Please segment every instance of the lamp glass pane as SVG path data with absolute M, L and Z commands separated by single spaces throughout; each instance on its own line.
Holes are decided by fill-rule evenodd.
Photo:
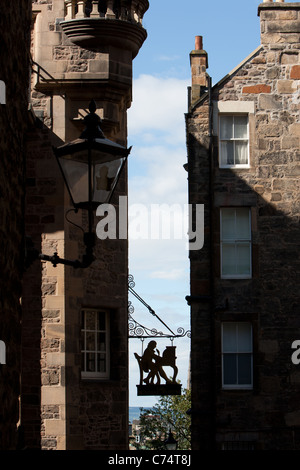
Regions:
M 81 202 L 88 201 L 88 164 L 64 158 L 59 158 L 60 164 L 66 181 L 73 200 L 76 205 Z
M 96 164 L 94 167 L 93 188 L 93 201 L 101 203 L 108 201 L 111 194 L 115 187 L 118 177 L 120 171 L 123 163 L 125 159 L 120 157 L 119 159 L 112 161 L 100 164 Z
M 119 158 L 100 164 L 95 162 L 92 154 L 92 201 L 99 204 L 109 201 L 110 196 L 116 185 L 120 171 L 125 160 L 125 158 Z M 69 157 L 59 158 L 59 160 L 65 179 L 73 200 L 74 204 L 86 204 L 89 200 L 88 164 L 83 162 L 78 159 L 74 160 L 74 153 L 71 160 Z

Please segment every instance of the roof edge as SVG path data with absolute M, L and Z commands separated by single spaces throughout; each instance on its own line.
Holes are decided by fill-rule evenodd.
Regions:
M 250 54 L 241 62 L 233 69 L 226 75 L 214 85 L 213 84 L 212 89 L 218 88 L 218 87 L 222 85 L 222 83 L 229 79 L 241 68 L 250 60 L 263 49 L 263 45 L 260 45 Z M 191 107 L 189 111 L 190 111 L 196 107 L 207 98 L 209 93 L 207 92 L 200 97 Z
M 270 9 L 274 10 L 293 9 L 300 9 L 300 2 L 290 2 L 284 3 L 286 2 L 279 2 L 277 1 L 273 3 L 268 2 L 264 3 L 261 3 L 258 7 L 258 16 L 260 16 L 260 12 L 263 10 Z
M 220 86 L 222 83 L 232 76 L 249 61 L 264 48 L 262 47 L 264 46 L 260 45 L 251 53 L 241 62 L 225 76 L 214 85 L 213 88 Z

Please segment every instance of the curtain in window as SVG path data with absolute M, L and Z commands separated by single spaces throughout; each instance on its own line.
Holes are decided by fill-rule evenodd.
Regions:
M 248 164 L 248 116 L 243 116 L 225 115 L 220 117 L 220 142 L 221 166 L 245 165 Z
M 241 141 L 236 141 L 235 144 L 235 164 L 247 164 L 248 162 L 248 147 L 247 142 Z

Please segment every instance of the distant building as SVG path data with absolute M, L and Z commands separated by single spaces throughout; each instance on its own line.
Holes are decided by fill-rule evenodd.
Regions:
M 300 450 L 300 367 L 292 362 L 292 342 L 300 339 L 299 294 L 300 269 L 299 250 L 299 220 L 300 76 L 300 3 L 267 0 L 258 6 L 261 28 L 261 45 L 231 72 L 213 86 L 207 73 L 208 56 L 202 45 L 202 37 L 196 37 L 195 49 L 190 53 L 192 80 L 188 112 L 186 118 L 188 160 L 189 204 L 205 204 L 205 243 L 201 250 L 190 251 L 190 281 L 191 291 L 188 299 L 191 309 L 191 332 L 192 448 L 206 450 Z
M 138 445 L 141 443 L 140 434 L 140 421 L 135 419 L 134 419 L 131 424 L 130 427 L 130 432 L 129 437 L 130 447 L 129 445 L 130 450 L 136 450 Z
M 146 449 L 145 443 L 147 440 L 151 441 L 151 438 L 146 438 L 146 439 L 142 436 L 141 431 L 142 428 L 139 419 L 132 419 L 132 424 L 130 428 L 130 450 L 137 450 Z M 159 415 L 155 415 L 149 414 L 147 416 L 147 420 L 149 420 L 153 419 L 157 420 L 160 418 Z M 156 437 L 157 436 L 157 441 L 161 440 L 161 433 L 157 431 Z

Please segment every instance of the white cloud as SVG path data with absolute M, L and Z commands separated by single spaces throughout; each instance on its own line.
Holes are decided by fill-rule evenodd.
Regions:
M 135 290 L 155 311 L 174 332 L 181 325 L 185 330 L 189 329 L 189 308 L 185 300 L 189 285 L 187 240 L 183 229 L 181 239 L 176 239 L 171 226 L 171 239 L 151 239 L 150 213 L 157 215 L 156 211 L 161 209 L 165 203 L 171 209 L 177 204 L 176 219 L 177 226 L 183 224 L 184 207 L 187 203 L 187 174 L 182 166 L 186 161 L 186 151 L 184 114 L 187 109 L 187 80 L 160 78 L 142 74 L 133 84 L 133 104 L 128 113 L 128 143 L 133 146 L 129 161 L 129 221 L 137 231 L 140 221 L 140 231 L 144 230 L 145 240 L 131 235 L 129 247 L 130 273 L 134 276 L 136 284 Z M 135 386 L 138 382 L 138 367 L 132 351 L 140 352 L 141 345 L 135 340 L 130 340 L 131 351 L 130 358 L 134 360 L 130 364 L 130 388 L 131 402 L 145 407 L 145 397 L 135 397 L 136 393 Z M 176 339 L 179 373 L 179 377 L 185 388 L 189 359 L 189 340 L 185 338 Z M 137 300 L 133 299 L 136 319 L 147 326 L 161 328 L 160 324 Z M 162 339 L 158 342 L 160 351 L 169 343 Z M 138 209 L 142 211 L 139 219 Z M 157 204 L 160 209 L 152 207 Z M 167 215 L 163 212 L 163 218 Z
M 183 269 L 177 268 L 178 269 L 173 269 L 169 271 L 165 270 L 159 271 L 155 271 L 151 273 L 151 277 L 158 279 L 162 279 L 177 280 L 182 278 L 185 273 Z
M 177 280 L 181 277 L 188 263 L 186 234 L 187 228 L 186 210 L 187 200 L 187 175 L 183 167 L 186 160 L 186 148 L 184 114 L 186 110 L 186 92 L 188 84 L 186 80 L 158 78 L 148 75 L 141 75 L 133 84 L 134 96 L 133 105 L 128 115 L 129 139 L 133 144 L 129 165 L 129 228 L 131 237 L 130 246 L 130 260 L 132 268 L 135 272 L 147 272 L 144 277 L 154 279 L 161 278 Z M 160 207 L 166 203 L 171 211 L 177 204 L 178 208 L 175 218 L 170 222 L 170 240 L 163 240 L 162 231 L 158 231 L 156 226 L 151 219 L 149 214 L 155 212 L 152 206 L 156 205 Z M 147 212 L 142 216 L 139 212 L 139 206 L 145 205 Z M 154 232 L 159 234 L 159 240 L 152 240 Z M 180 230 L 181 239 L 176 240 Z M 167 216 L 163 214 L 162 218 Z
M 144 133 L 149 140 L 149 134 L 154 132 L 158 133 L 158 139 L 172 145 L 184 143 L 185 133 L 184 115 L 187 107 L 187 92 L 188 80 L 183 80 L 171 78 L 164 79 L 148 75 L 142 75 L 133 82 L 133 103 L 131 108 L 128 112 L 129 136 L 133 138 L 138 135 L 142 139 Z
M 187 175 L 183 167 L 186 160 L 185 126 L 184 115 L 187 105 L 186 101 L 188 81 L 171 78 L 167 79 L 155 77 L 148 75 L 142 75 L 133 83 L 134 96 L 132 108 L 128 112 L 129 141 L 133 146 L 129 163 L 129 202 L 146 204 L 163 203 L 171 204 L 178 203 L 185 204 L 187 200 Z
M 158 58 L 158 60 L 168 62 L 176 61 L 180 59 L 180 56 L 176 55 L 169 56 L 167 55 L 160 55 Z
M 129 185 L 129 200 L 136 203 L 137 202 L 145 204 L 164 203 L 173 204 L 178 203 L 185 204 L 187 201 L 187 174 L 184 169 L 183 166 L 186 161 L 186 150 L 184 147 L 170 148 L 170 146 L 153 146 L 149 145 L 146 147 L 136 147 L 135 154 L 130 161 L 129 166 L 129 174 L 130 178 Z M 137 164 L 142 170 L 137 173 L 135 169 Z
M 130 261 L 131 269 L 135 271 L 145 272 L 145 278 L 153 277 L 153 273 L 157 272 L 170 271 L 178 269 L 180 270 L 185 268 L 188 263 L 188 252 L 186 248 L 186 240 L 133 240 L 130 241 Z

